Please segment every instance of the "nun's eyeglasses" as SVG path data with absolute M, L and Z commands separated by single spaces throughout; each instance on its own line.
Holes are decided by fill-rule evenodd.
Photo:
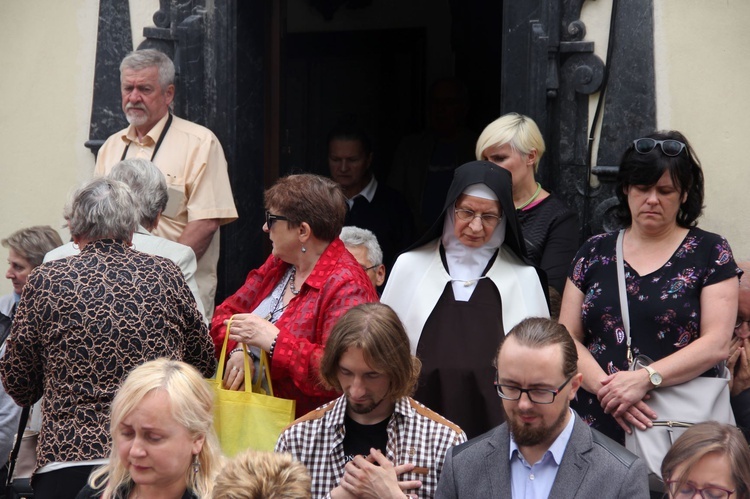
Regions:
M 502 216 L 495 215 L 486 213 L 478 214 L 475 211 L 466 209 L 455 209 L 455 213 L 458 218 L 463 221 L 471 223 L 475 218 L 480 217 L 482 224 L 486 227 L 493 227 L 497 226 L 502 219 Z

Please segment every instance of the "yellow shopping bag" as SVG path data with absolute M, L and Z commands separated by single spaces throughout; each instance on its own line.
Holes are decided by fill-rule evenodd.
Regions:
M 250 386 L 252 391 L 234 391 L 226 389 L 222 386 L 226 356 L 227 344 L 229 335 L 227 327 L 216 376 L 213 382 L 215 396 L 214 425 L 223 453 L 230 458 L 243 450 L 250 449 L 265 451 L 272 451 L 280 434 L 295 418 L 295 401 L 273 397 L 270 370 L 265 350 L 261 351 L 260 370 L 256 383 L 252 383 L 246 346 L 242 344 L 245 369 L 245 390 Z M 267 381 L 268 391 L 262 385 L 264 374 Z

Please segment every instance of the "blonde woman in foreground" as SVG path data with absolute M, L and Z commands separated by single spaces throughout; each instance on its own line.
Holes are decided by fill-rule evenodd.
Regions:
M 147 499 L 151 498 L 170 499 L 202 499 L 210 497 L 213 479 L 220 465 L 217 440 L 213 428 L 213 394 L 210 387 L 196 369 L 184 363 L 163 358 L 141 364 L 129 374 L 113 401 L 111 417 L 112 447 L 109 464 L 93 472 L 86 487 L 78 494 L 78 499 Z

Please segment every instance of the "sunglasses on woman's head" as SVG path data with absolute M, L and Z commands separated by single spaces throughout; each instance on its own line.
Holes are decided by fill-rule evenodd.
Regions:
M 685 143 L 672 139 L 662 140 L 658 140 L 650 138 L 639 138 L 633 142 L 636 152 L 643 154 L 650 153 L 658 145 L 666 156 L 674 157 L 679 155 L 686 147 Z

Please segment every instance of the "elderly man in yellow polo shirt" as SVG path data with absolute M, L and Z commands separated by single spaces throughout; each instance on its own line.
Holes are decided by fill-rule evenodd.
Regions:
M 117 162 L 127 158 L 141 158 L 153 161 L 166 177 L 170 199 L 154 234 L 191 247 L 198 260 L 198 267 L 195 275 L 208 321 L 213 313 L 217 278 L 217 264 L 219 256 L 219 226 L 234 221 L 237 217 L 227 170 L 227 164 L 221 145 L 215 135 L 207 128 L 175 116 L 169 111 L 175 94 L 174 78 L 175 70 L 173 62 L 159 50 L 147 49 L 130 52 L 120 64 L 122 107 L 130 126 L 108 138 L 98 153 L 95 175 L 106 175 Z

